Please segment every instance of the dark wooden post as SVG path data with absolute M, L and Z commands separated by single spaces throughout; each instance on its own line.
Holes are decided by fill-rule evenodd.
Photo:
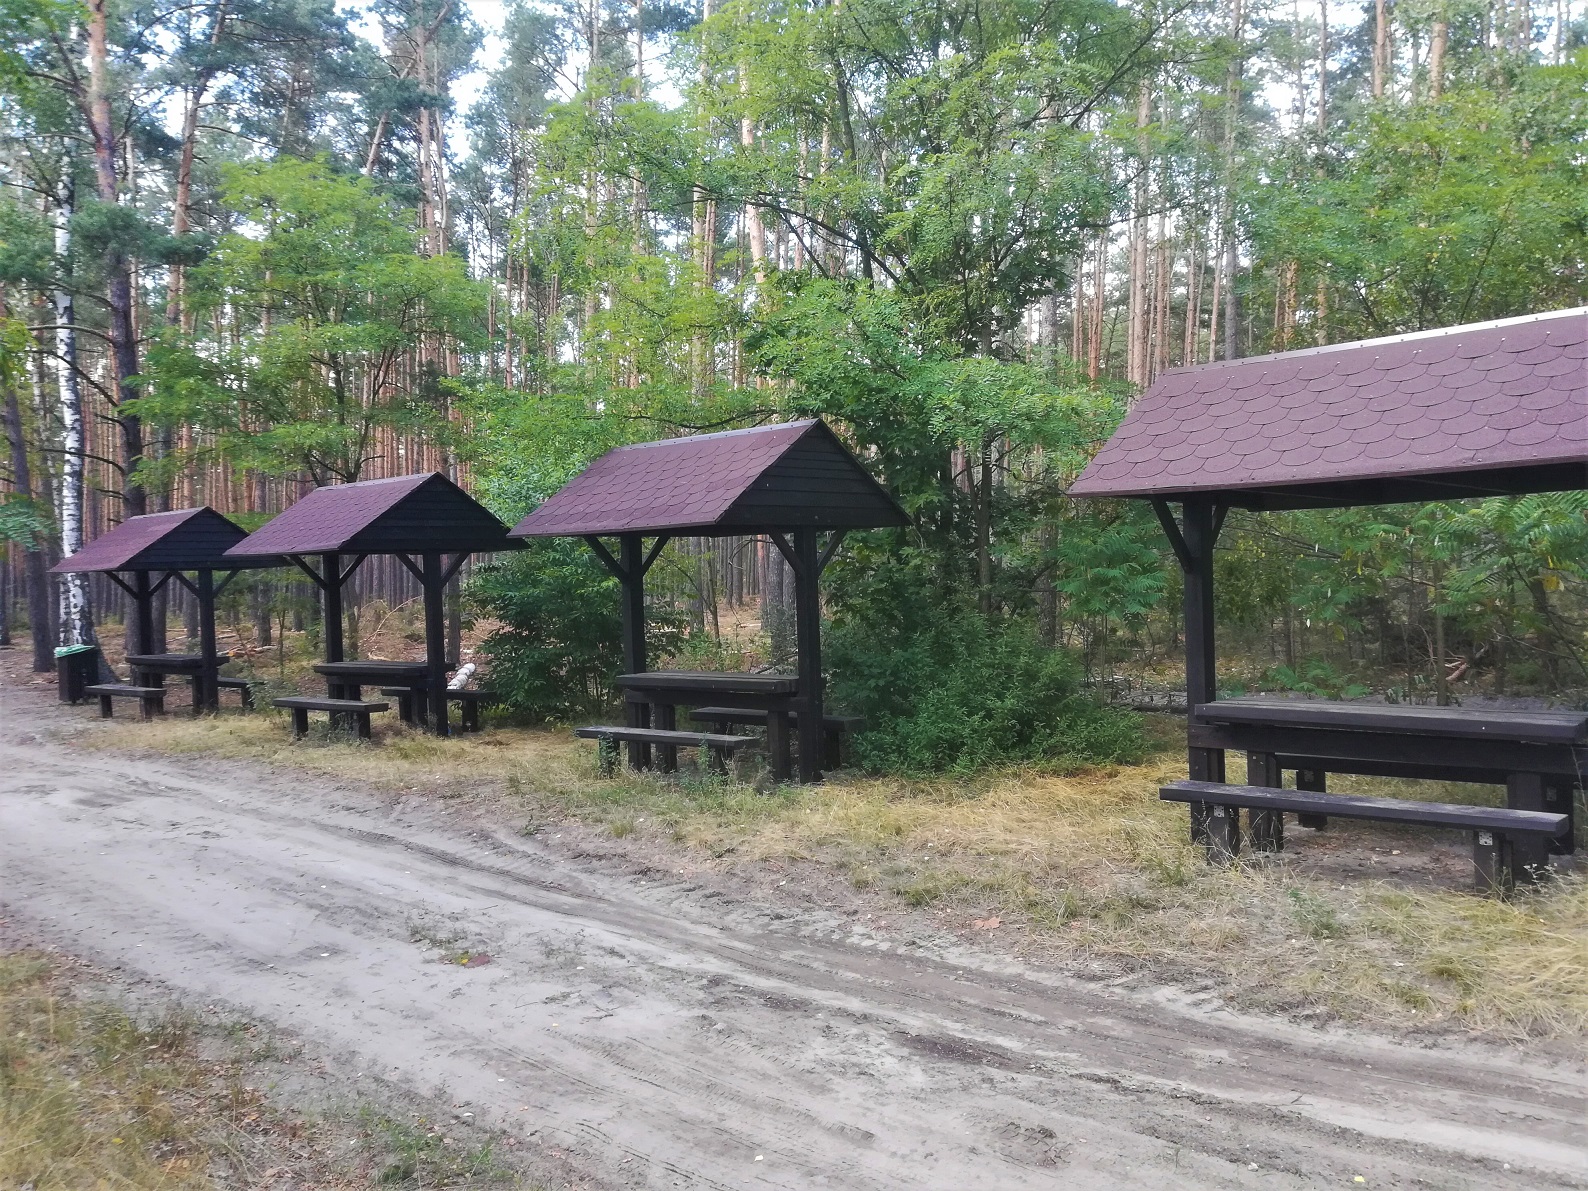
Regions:
M 821 652 L 820 562 L 815 529 L 800 529 L 793 534 L 793 551 L 795 556 L 796 616 L 800 702 L 798 714 L 798 769 L 801 782 L 821 781 L 824 752 L 823 724 L 824 698 Z
M 344 633 L 341 566 L 339 554 L 330 553 L 322 555 L 322 589 L 324 596 L 324 654 L 326 662 L 340 662 L 344 660 Z
M 446 687 L 446 649 L 445 582 L 440 552 L 423 553 L 422 564 L 428 695 L 432 730 L 439 736 L 448 736 L 448 707 Z
M 642 536 L 635 533 L 625 533 L 619 539 L 619 576 L 622 593 L 622 637 L 625 673 L 642 673 L 647 669 L 646 616 L 644 589 L 645 570 Z M 629 727 L 643 728 L 651 726 L 651 707 L 647 702 L 625 697 L 625 724 Z M 652 762 L 650 745 L 630 741 L 627 745 L 629 767 L 636 769 L 648 768 Z
M 196 597 L 198 604 L 200 653 L 202 658 L 197 706 L 209 710 L 218 710 L 219 702 L 217 681 L 218 667 L 215 621 L 215 590 L 213 570 L 202 569 L 197 572 Z
M 153 637 L 153 595 L 151 589 L 150 572 L 146 570 L 134 571 L 134 628 L 137 640 L 135 648 L 127 650 L 128 653 L 148 654 L 152 651 Z
M 1217 531 L 1215 508 L 1209 500 L 1189 500 L 1183 505 L 1182 528 L 1184 554 L 1182 561 L 1184 595 L 1183 605 L 1188 707 L 1193 710 L 1197 704 L 1216 701 L 1215 636 L 1213 573 L 1213 554 Z M 1225 782 L 1224 752 L 1218 749 L 1190 748 L 1188 754 L 1189 776 L 1194 780 Z

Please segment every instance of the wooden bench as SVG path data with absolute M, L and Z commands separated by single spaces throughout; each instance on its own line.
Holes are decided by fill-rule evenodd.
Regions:
M 617 752 L 613 746 L 619 741 L 673 747 L 693 747 L 707 750 L 709 758 L 707 769 L 712 773 L 726 774 L 728 757 L 746 746 L 755 743 L 755 738 L 723 734 L 618 726 L 592 726 L 575 730 L 575 737 L 598 740 L 601 744 L 601 768 L 604 776 L 612 776 L 616 766 Z M 663 753 L 662 770 L 670 772 L 670 764 Z
M 294 739 L 302 739 L 308 733 L 308 712 L 323 711 L 330 714 L 333 725 L 341 718 L 344 722 L 350 718 L 356 725 L 358 738 L 369 739 L 371 735 L 371 714 L 386 711 L 390 705 L 383 701 L 369 701 L 297 696 L 276 698 L 272 705 L 292 711 Z
M 220 691 L 229 689 L 236 690 L 240 693 L 241 707 L 246 710 L 254 710 L 256 702 L 253 689 L 258 684 L 253 680 L 240 677 L 216 676 L 217 698 Z
M 459 728 L 460 732 L 478 732 L 480 728 L 480 707 L 498 702 L 499 696 L 494 692 L 485 690 L 448 688 L 447 700 L 460 705 L 461 717 Z M 406 723 L 415 723 L 413 703 L 415 689 L 408 687 L 381 687 L 381 694 L 398 699 L 399 717 Z
M 1228 862 L 1240 852 L 1239 808 L 1249 808 L 1251 841 L 1255 850 L 1280 851 L 1283 847 L 1283 813 L 1395 822 L 1472 831 L 1477 888 L 1481 891 L 1503 891 L 1515 881 L 1514 844 L 1519 840 L 1535 843 L 1553 839 L 1568 828 L 1568 817 L 1555 813 L 1321 793 L 1312 791 L 1182 780 L 1160 787 L 1160 799 L 1191 804 L 1193 839 L 1207 847 L 1211 861 Z M 1531 878 L 1538 874 L 1528 871 L 1521 875 Z
M 865 717 L 828 714 L 823 716 L 825 767 L 829 769 L 841 768 L 842 762 L 842 743 L 845 735 L 851 735 L 864 729 Z M 724 733 L 739 724 L 765 726 L 768 719 L 768 711 L 714 706 L 695 709 L 691 714 L 691 719 L 712 724 Z
M 101 718 L 113 718 L 113 700 L 119 698 L 137 698 L 140 705 L 140 716 L 143 721 L 149 721 L 157 714 L 163 714 L 165 690 L 161 687 L 114 683 L 88 685 L 83 688 L 84 694 L 98 696 Z

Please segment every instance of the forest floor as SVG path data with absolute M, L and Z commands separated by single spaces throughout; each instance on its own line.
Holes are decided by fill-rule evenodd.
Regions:
M 1156 782 L 1177 771 L 1172 720 L 1157 725 L 1164 750 L 1148 765 L 1056 777 L 1012 772 L 969 782 L 878 781 L 844 774 L 810 789 L 630 776 L 601 781 L 592 754 L 562 733 L 505 728 L 443 742 L 383 724 L 373 747 L 322 738 L 295 747 L 274 715 L 102 723 L 28 682 L 17 650 L 1 651 L 0 844 L 12 913 L 60 945 L 304 1035 L 321 1058 L 473 1103 L 524 1145 L 552 1144 L 617 1186 L 839 1185 L 1022 1186 L 1060 1165 L 1078 1188 L 1173 1176 L 1183 1186 L 1398 1184 L 1514 1186 L 1505 1162 L 1538 1168 L 1544 1185 L 1588 1183 L 1583 1042 L 1588 1033 L 1588 889 L 1575 874 L 1505 903 L 1470 895 L 1463 843 L 1408 830 L 1296 831 L 1283 858 L 1213 871 L 1184 841 L 1184 813 L 1156 801 Z

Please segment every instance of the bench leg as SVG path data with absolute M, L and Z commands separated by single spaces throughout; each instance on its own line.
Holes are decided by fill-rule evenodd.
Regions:
M 825 767 L 829 770 L 836 770 L 842 768 L 842 731 L 836 727 L 824 726 L 825 754 Z
M 241 705 L 244 710 L 251 712 L 256 709 L 256 705 L 253 686 L 251 684 L 240 687 Z
M 357 729 L 357 736 L 361 739 L 367 740 L 371 738 L 371 713 L 366 711 L 355 713 Z
M 294 739 L 301 740 L 308 734 L 308 710 L 301 708 L 292 708 L 292 714 Z
M 726 776 L 728 772 L 727 750 L 719 747 L 712 747 L 707 750 L 708 755 L 707 766 L 708 772 L 715 775 Z
M 1206 808 L 1203 822 L 1206 835 L 1206 846 L 1210 863 L 1230 864 L 1239 856 L 1240 842 L 1239 809 L 1218 804 L 1204 804 Z
M 99 695 L 100 711 L 100 717 L 105 720 L 113 717 L 113 700 L 111 696 L 107 695 Z
M 411 692 L 406 692 L 398 695 L 398 707 L 400 720 L 407 725 L 414 725 L 414 700 Z
M 1326 792 L 1326 774 L 1324 770 L 1297 770 L 1296 789 L 1314 792 Z M 1298 821 L 1301 826 L 1316 830 L 1325 830 L 1329 818 L 1322 814 L 1302 814 L 1298 816 Z
M 1252 848 L 1256 852 L 1279 852 L 1283 850 L 1283 812 L 1269 809 L 1250 808 L 1248 812 L 1249 836 Z M 1271 753 L 1247 752 L 1247 780 L 1250 785 L 1277 788 L 1283 783 L 1277 756 Z
M 151 721 L 157 713 L 163 713 L 163 698 L 159 696 L 147 696 L 139 698 L 140 708 L 140 717 L 142 721 L 147 722 Z
M 1488 894 L 1502 894 L 1510 890 L 1514 883 L 1515 872 L 1513 848 L 1509 839 L 1501 834 L 1489 831 L 1477 831 L 1473 833 L 1474 847 L 1475 887 L 1478 892 Z
M 617 742 L 610 737 L 598 737 L 597 742 L 600 772 L 603 777 L 612 778 L 615 774 L 619 750 Z
M 460 726 L 460 731 L 476 733 L 480 731 L 480 706 L 477 700 L 464 700 L 461 705 Z

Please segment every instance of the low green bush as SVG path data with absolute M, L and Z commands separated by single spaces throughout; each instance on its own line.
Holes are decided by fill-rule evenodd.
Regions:
M 1138 716 L 1102 706 L 1081 691 L 1080 668 L 1070 653 L 1043 645 L 1025 619 L 989 619 L 953 600 L 920 589 L 907 575 L 879 575 L 843 603 L 827 635 L 825 650 L 833 706 L 867 717 L 867 729 L 855 739 L 855 753 L 862 766 L 874 772 L 945 772 L 1021 763 L 1063 766 L 1133 761 L 1145 750 Z

